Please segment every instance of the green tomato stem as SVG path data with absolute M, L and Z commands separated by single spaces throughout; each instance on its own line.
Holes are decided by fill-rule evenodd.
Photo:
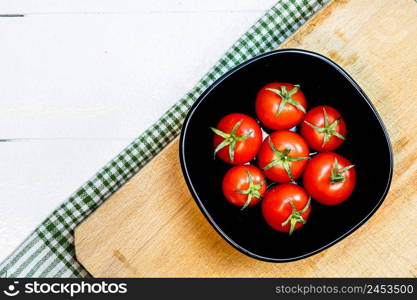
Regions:
M 309 197 L 309 199 L 307 203 L 304 208 L 299 211 L 297 211 L 295 206 L 293 202 L 291 201 L 289 202 L 292 208 L 292 211 L 288 218 L 280 225 L 285 226 L 290 222 L 290 226 L 289 235 L 291 236 L 293 232 L 295 229 L 296 224 L 299 223 L 305 224 L 306 222 L 302 216 L 302 214 L 306 212 L 310 205 L 311 201 L 311 197 Z
M 340 122 L 341 118 L 336 119 L 333 123 L 330 124 L 329 121 L 327 113 L 324 107 L 323 108 L 324 121 L 325 121 L 324 127 L 319 127 L 310 123 L 311 122 L 305 121 L 304 121 L 306 124 L 315 130 L 319 132 L 324 134 L 323 143 L 322 142 L 322 147 L 326 146 L 325 145 L 329 140 L 332 135 L 335 136 L 340 139 L 345 140 L 345 137 L 334 129 L 338 124 Z
M 299 85 L 295 85 L 293 89 L 289 91 L 288 92 L 285 85 L 281 86 L 281 90 L 272 88 L 267 88 L 265 89 L 273 92 L 281 97 L 281 101 L 279 106 L 278 109 L 275 114 L 275 118 L 281 113 L 287 103 L 288 103 L 294 106 L 305 114 L 306 112 L 305 108 L 297 101 L 291 97 L 295 94 L 296 94 L 300 87 Z
M 225 139 L 215 148 L 214 153 L 214 157 L 216 156 L 217 152 L 224 148 L 224 147 L 229 146 L 229 155 L 231 162 L 234 162 L 234 157 L 236 144 L 238 141 L 242 141 L 247 139 L 253 132 L 251 131 L 243 136 L 237 136 L 236 133 L 241 124 L 243 120 L 244 119 L 241 119 L 234 125 L 231 132 L 229 133 L 224 132 L 216 128 L 210 127 L 211 130 L 217 135 Z
M 263 168 L 262 167 L 263 172 L 277 165 L 282 165 L 285 170 L 291 181 L 294 181 L 293 175 L 291 169 L 290 163 L 293 162 L 310 159 L 310 157 L 295 157 L 289 156 L 291 149 L 287 148 L 283 151 L 279 151 L 275 146 L 272 141 L 271 138 L 267 138 L 269 139 L 268 141 L 271 148 L 274 153 L 276 158 Z
M 337 158 L 335 158 L 335 160 L 331 174 L 330 180 L 330 184 L 340 183 L 341 182 L 345 182 L 346 178 L 343 174 L 348 170 L 354 167 L 354 165 L 350 165 L 342 169 L 339 169 L 339 166 Z
M 261 187 L 265 184 L 264 180 L 257 184 L 255 184 L 253 178 L 248 170 L 247 171 L 248 178 L 249 182 L 249 186 L 248 189 L 244 190 L 236 190 L 235 192 L 242 194 L 248 194 L 247 199 L 245 203 L 241 209 L 242 210 L 249 206 L 253 198 L 260 198 L 261 196 L 259 191 Z

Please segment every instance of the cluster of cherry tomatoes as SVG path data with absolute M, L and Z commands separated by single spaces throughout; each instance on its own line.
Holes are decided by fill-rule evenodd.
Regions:
M 346 200 L 352 194 L 356 181 L 356 171 L 350 161 L 337 153 L 331 152 L 340 146 L 346 138 L 346 127 L 344 119 L 335 108 L 328 106 L 317 106 L 307 112 L 307 102 L 300 86 L 287 83 L 269 83 L 258 92 L 255 104 L 256 115 L 262 125 L 273 132 L 266 136 L 258 122 L 246 114 L 234 113 L 224 116 L 213 130 L 214 134 L 214 153 L 225 162 L 234 165 L 224 176 L 222 184 L 223 194 L 229 202 L 244 209 L 257 204 L 262 199 L 262 213 L 266 222 L 274 229 L 291 234 L 306 223 L 311 211 L 311 198 L 323 205 L 336 205 Z M 302 175 L 303 187 L 294 182 Z M 266 179 L 276 183 L 268 189 Z M 300 134 L 296 132 L 295 128 L 299 128 Z M 316 152 L 310 154 L 310 148 Z

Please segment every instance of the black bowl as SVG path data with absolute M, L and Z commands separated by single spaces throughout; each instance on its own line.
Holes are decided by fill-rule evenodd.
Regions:
M 391 144 L 382 120 L 366 95 L 352 78 L 339 66 L 324 56 L 312 52 L 295 49 L 285 49 L 267 53 L 249 60 L 224 75 L 203 93 L 191 108 L 184 122 L 180 140 L 180 159 L 183 173 L 188 186 L 197 204 L 209 222 L 222 237 L 233 246 L 245 254 L 257 259 L 273 262 L 286 262 L 304 258 L 319 252 L 333 245 L 353 232 L 373 215 L 384 199 L 390 187 L 393 163 Z M 308 103 L 309 108 L 319 105 L 331 105 L 341 112 L 347 124 L 347 140 L 335 151 L 346 157 L 356 165 L 357 183 L 355 190 L 348 200 L 337 206 L 324 206 L 312 201 L 311 215 L 306 225 L 293 233 L 292 237 L 274 230 L 264 222 L 259 204 L 244 211 L 226 201 L 222 193 L 221 184 L 224 174 L 231 166 L 218 159 L 213 160 L 212 132 L 208 127 L 215 126 L 220 119 L 227 114 L 235 112 L 245 113 L 255 118 L 254 104 L 257 93 L 265 84 L 276 81 L 300 84 Z

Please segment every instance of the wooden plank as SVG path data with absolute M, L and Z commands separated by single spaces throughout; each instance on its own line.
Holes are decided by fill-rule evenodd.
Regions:
M 183 180 L 178 159 L 178 138 L 172 143 L 129 182 L 109 199 L 74 232 L 77 257 L 93 276 L 177 277 L 237 277 L 241 276 L 258 277 L 315 277 L 338 276 L 344 277 L 379 276 L 417 276 L 417 252 L 416 227 L 411 223 L 417 209 L 417 141 L 412 139 L 417 133 L 415 118 L 417 107 L 410 104 L 416 93 L 417 54 L 414 43 L 417 38 L 417 6 L 413 1 L 405 0 L 397 1 L 383 0 L 370 2 L 349 0 L 332 2 L 283 44 L 282 48 L 302 48 L 318 52 L 328 56 L 345 68 L 362 87 L 378 109 L 388 129 L 394 148 L 395 166 L 392 187 L 383 205 L 371 219 L 353 234 L 336 245 L 312 257 L 296 262 L 281 264 L 261 262 L 245 256 L 226 243 L 208 224 L 192 199 Z
M 141 133 L 148 128 L 207 72 L 233 40 L 247 30 L 276 0 L 210 1 L 183 0 L 179 1 L 166 0 L 150 1 L 124 0 L 66 0 L 58 1 L 0 0 L 0 14 L 24 14 L 25 17 L 0 17 L 0 139 L 9 141 L 0 143 L 0 185 L 3 200 L 0 212 L 0 263 L 7 258 L 51 212 Z M 174 74 L 161 86 L 162 74 Z

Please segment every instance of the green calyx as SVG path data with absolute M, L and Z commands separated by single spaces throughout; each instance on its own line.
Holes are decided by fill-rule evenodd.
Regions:
M 340 139 L 345 140 L 345 137 L 335 130 L 334 129 L 338 124 L 340 122 L 340 118 L 336 119 L 332 124 L 329 124 L 329 121 L 327 113 L 324 107 L 323 106 L 323 111 L 325 124 L 324 127 L 319 127 L 312 124 L 306 121 L 304 121 L 307 125 L 311 127 L 321 133 L 324 133 L 324 137 L 322 146 L 324 146 L 329 140 L 332 135 L 335 136 Z
M 229 146 L 229 156 L 231 161 L 233 162 L 234 160 L 234 155 L 236 144 L 236 142 L 245 140 L 246 139 L 252 134 L 252 131 L 243 136 L 237 136 L 236 133 L 243 120 L 240 120 L 235 124 L 230 133 L 226 133 L 218 129 L 211 127 L 210 128 L 214 133 L 220 136 L 225 139 L 215 148 L 214 153 L 214 157 L 218 151 L 227 146 Z
M 290 162 L 294 162 L 299 161 L 310 159 L 310 157 L 293 157 L 289 156 L 291 149 L 287 148 L 283 151 L 279 151 L 275 146 L 270 138 L 269 139 L 268 141 L 270 146 L 276 157 L 276 158 L 261 170 L 265 171 L 277 165 L 282 165 L 284 168 L 291 181 L 294 181 L 290 165 Z
M 337 158 L 335 160 L 332 172 L 331 171 L 330 183 L 333 184 L 343 182 L 346 180 L 345 176 L 342 174 L 345 172 L 350 169 L 354 167 L 354 165 L 350 165 L 344 168 L 340 169 Z
M 285 226 L 289 223 L 290 223 L 290 228 L 289 235 L 293 235 L 292 234 L 295 229 L 296 224 L 300 222 L 300 223 L 305 224 L 306 222 L 302 216 L 302 214 L 306 212 L 310 205 L 311 200 L 310 196 L 309 199 L 305 207 L 299 211 L 297 211 L 295 206 L 293 202 L 290 200 L 289 202 L 292 208 L 292 211 L 290 215 L 290 216 L 280 225 Z
M 277 111 L 276 110 L 275 117 L 276 117 L 281 113 L 287 103 L 294 105 L 295 107 L 304 113 L 306 113 L 305 109 L 299 102 L 292 98 L 293 95 L 298 91 L 300 87 L 299 85 L 295 85 L 294 88 L 289 91 L 287 91 L 286 86 L 281 86 L 281 89 L 266 88 L 266 90 L 272 91 L 273 92 L 281 97 L 281 101 Z
M 260 198 L 261 196 L 259 191 L 261 187 L 265 184 L 264 180 L 257 184 L 254 183 L 253 178 L 248 170 L 247 172 L 249 183 L 249 187 L 245 190 L 236 190 L 235 192 L 242 194 L 247 195 L 247 199 L 241 210 L 244 210 L 251 202 L 253 198 Z

